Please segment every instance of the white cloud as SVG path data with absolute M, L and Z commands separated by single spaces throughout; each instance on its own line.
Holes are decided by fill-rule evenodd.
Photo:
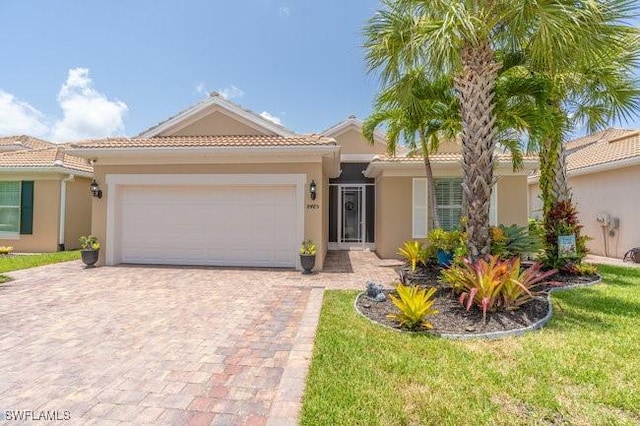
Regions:
M 291 10 L 289 6 L 288 5 L 284 5 L 279 8 L 279 15 L 282 16 L 290 16 L 291 14 Z
M 234 85 L 231 85 L 227 87 L 222 89 L 218 91 L 221 96 L 226 99 L 230 99 L 239 98 L 245 95 L 244 91 Z
M 43 114 L 28 103 L 16 99 L 15 96 L 0 89 L 0 135 L 11 135 L 26 134 L 39 137 L 46 137 L 49 131 L 49 127 Z
M 276 124 L 281 125 L 282 123 L 281 119 L 273 115 L 266 111 L 264 111 L 259 115 L 266 119 Z
M 206 85 L 204 82 L 200 82 L 196 84 L 195 88 L 195 92 L 199 93 L 200 94 L 206 94 L 207 92 Z
M 110 100 L 102 93 L 94 89 L 93 82 L 89 76 L 89 70 L 85 68 L 74 68 L 69 70 L 67 79 L 60 89 L 58 96 L 58 101 L 63 112 L 63 118 L 56 121 L 52 127 L 50 138 L 55 141 L 62 141 L 111 136 L 124 133 L 123 117 L 128 108 L 125 103 L 115 100 Z

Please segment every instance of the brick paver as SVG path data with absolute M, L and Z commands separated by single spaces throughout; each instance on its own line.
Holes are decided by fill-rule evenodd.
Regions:
M 372 279 L 387 284 L 395 277 L 394 262 L 381 261 L 373 253 L 351 252 L 330 253 L 325 271 L 308 277 L 291 270 L 148 267 L 125 266 L 84 270 L 78 261 L 13 272 L 14 281 L 0 286 L 0 410 L 69 410 L 73 424 L 232 424 L 261 425 L 296 424 L 314 339 L 324 288 L 363 289 L 365 280 Z

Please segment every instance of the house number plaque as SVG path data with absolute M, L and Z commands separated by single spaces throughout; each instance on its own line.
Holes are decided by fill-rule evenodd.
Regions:
M 307 204 L 307 209 L 314 210 L 316 210 L 320 208 L 319 204 Z

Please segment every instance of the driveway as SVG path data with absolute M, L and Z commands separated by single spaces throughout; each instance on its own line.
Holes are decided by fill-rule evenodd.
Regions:
M 0 287 L 0 416 L 15 416 L 27 410 L 69 416 L 72 424 L 243 424 L 296 424 L 324 288 L 362 288 L 366 279 L 372 278 L 386 282 L 394 276 L 393 268 L 370 253 L 345 253 L 332 255 L 325 272 L 304 278 L 296 271 L 195 268 L 135 267 L 127 266 L 84 270 L 78 261 L 10 273 L 16 280 Z

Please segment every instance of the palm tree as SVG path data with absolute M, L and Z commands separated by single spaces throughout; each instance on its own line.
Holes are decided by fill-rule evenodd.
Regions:
M 383 124 L 387 124 L 387 152 L 391 155 L 396 155 L 400 138 L 409 150 L 409 155 L 420 154 L 423 158 L 428 189 L 430 215 L 432 219 L 431 228 L 440 228 L 440 223 L 437 208 L 437 201 L 430 155 L 438 150 L 440 138 L 454 139 L 460 131 L 459 104 L 451 88 L 451 78 L 444 77 L 436 81 L 429 81 L 422 70 L 417 69 L 410 71 L 396 82 L 385 89 L 377 96 L 372 114 L 365 121 L 363 127 L 363 135 L 369 143 L 374 144 L 375 130 Z
M 614 0 L 606 2 L 559 0 L 536 2 L 528 0 L 495 0 L 491 1 L 447 0 L 383 0 L 384 9 L 372 16 L 365 28 L 365 46 L 369 69 L 379 70 L 383 82 L 395 81 L 409 69 L 423 68 L 432 76 L 454 75 L 454 88 L 459 99 L 463 126 L 462 143 L 463 192 L 465 196 L 468 219 L 467 225 L 468 249 L 473 260 L 490 252 L 489 214 L 490 196 L 493 184 L 494 156 L 498 135 L 495 107 L 495 84 L 502 66 L 497 51 L 526 51 L 528 60 L 533 66 L 550 70 L 565 69 L 575 55 L 598 55 L 601 49 L 610 43 L 620 43 L 612 36 L 618 33 L 620 20 L 628 16 L 634 5 L 631 0 Z

